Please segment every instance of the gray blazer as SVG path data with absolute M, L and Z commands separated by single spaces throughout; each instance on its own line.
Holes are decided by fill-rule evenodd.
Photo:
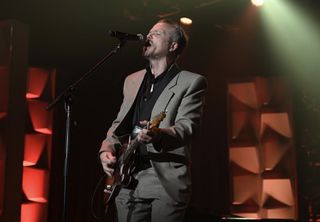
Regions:
M 186 71 L 181 71 L 173 78 L 163 91 L 155 104 L 151 114 L 151 119 L 163 111 L 167 112 L 164 120 L 158 126 L 164 130 L 160 143 L 154 144 L 147 144 L 147 149 L 153 166 L 164 188 L 173 199 L 178 202 L 188 202 L 190 197 L 191 188 L 190 167 L 190 151 L 191 139 L 200 131 L 200 122 L 203 110 L 205 93 L 207 86 L 207 81 L 203 76 Z M 124 121 L 127 119 L 145 74 L 146 70 L 144 69 L 127 76 L 124 83 L 123 92 L 123 101 L 116 119 L 113 122 L 107 133 L 107 137 L 102 143 L 100 152 L 110 149 L 116 150 L 121 143 L 120 135 L 128 122 Z

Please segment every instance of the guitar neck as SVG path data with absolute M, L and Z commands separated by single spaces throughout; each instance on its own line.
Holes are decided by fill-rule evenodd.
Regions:
M 128 146 L 127 149 L 125 149 L 123 156 L 123 163 L 127 163 L 125 162 L 130 159 L 130 157 L 135 151 L 138 147 L 140 143 L 137 139 L 136 137 L 135 140 L 134 138 Z
M 130 161 L 130 157 L 134 154 L 137 148 L 140 144 L 141 143 L 137 140 L 137 136 L 135 139 L 131 140 L 131 141 L 126 149 L 124 150 L 122 162 L 125 163 L 127 163 L 127 161 Z M 157 127 L 164 118 L 165 118 L 166 114 L 165 112 L 162 112 L 150 121 L 147 122 L 146 129 L 151 129 Z

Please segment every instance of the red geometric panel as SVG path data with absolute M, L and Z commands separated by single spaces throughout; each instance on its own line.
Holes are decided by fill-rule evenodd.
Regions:
M 286 206 L 294 206 L 294 199 L 292 185 L 290 179 L 263 179 L 262 199 L 262 203 L 265 204 L 267 200 L 271 197 Z
M 232 215 L 241 216 L 243 220 L 252 219 L 295 219 L 297 218 L 295 181 L 295 156 L 290 117 L 291 105 L 286 84 L 278 79 L 269 79 L 259 78 L 252 78 L 250 82 L 228 83 L 228 119 L 228 133 L 230 173 L 231 193 L 230 211 Z
M 273 170 L 290 148 L 290 144 L 288 143 L 282 143 L 278 140 L 274 138 L 269 138 L 268 140 L 264 142 L 263 147 L 264 145 L 264 154 L 265 164 L 264 169 L 267 170 Z
M 31 166 L 36 165 L 46 145 L 46 138 L 47 136 L 43 134 L 26 134 L 25 137 L 25 142 L 24 157 L 23 166 Z
M 244 129 L 248 124 L 248 113 L 246 112 L 232 112 L 232 129 L 231 138 L 234 139 L 238 138 L 239 135 L 242 129 Z
M 249 199 L 254 201 L 255 203 L 259 205 L 259 203 L 260 195 L 259 195 L 261 187 L 260 180 L 260 176 L 258 175 L 252 175 L 248 175 L 238 176 L 234 176 L 233 179 L 233 185 L 234 183 L 233 190 L 233 197 L 232 204 L 242 204 L 248 201 Z
M 229 84 L 228 90 L 230 95 L 237 100 L 246 105 L 254 109 L 256 109 L 259 107 L 258 100 L 256 92 L 255 84 L 252 82 L 247 82 L 243 83 L 235 83 Z
M 38 203 L 34 203 L 33 202 L 29 203 L 23 203 L 21 206 L 21 222 L 41 222 L 46 221 L 47 215 L 47 204 Z
M 51 113 L 45 110 L 45 108 L 48 104 L 47 102 L 43 102 L 34 100 L 29 100 L 28 103 L 29 107 L 29 111 L 33 126 L 34 130 L 41 133 L 48 134 L 52 134 L 52 128 L 51 117 Z
M 33 67 L 28 69 L 27 89 L 26 98 L 29 99 L 39 98 L 41 95 L 47 82 L 49 74 L 49 72 L 44 69 L 40 68 L 35 68 Z
M 233 215 L 235 215 L 249 219 L 256 219 L 260 218 L 260 214 L 259 216 L 260 211 L 260 207 L 256 200 L 255 200 L 252 198 L 251 198 L 240 204 L 232 204 L 232 209 Z
M 41 169 L 37 169 L 30 167 L 23 167 L 23 190 L 28 200 L 41 203 L 46 203 L 48 199 L 48 192 L 49 172 L 46 170 Z
M 291 126 L 290 128 L 288 113 L 264 113 L 262 114 L 261 115 L 261 124 L 260 135 L 263 135 L 267 127 L 268 127 L 275 131 L 281 135 L 287 138 L 291 138 L 292 137 Z
M 8 78 L 7 67 L 0 66 L 0 119 L 4 117 L 7 113 L 8 109 L 8 84 L 9 86 Z
M 233 139 L 244 139 L 238 137 L 243 137 L 247 139 L 250 138 L 258 138 L 259 132 L 259 128 L 258 124 L 259 124 L 258 118 L 258 113 L 254 112 L 232 112 L 232 118 L 231 116 L 232 123 L 231 130 L 232 128 L 231 137 Z
M 243 168 L 252 173 L 258 174 L 260 172 L 260 168 L 259 157 L 258 152 L 256 147 L 231 147 L 229 151 L 230 159 L 232 161 L 239 166 Z
M 295 210 L 295 208 L 293 207 L 278 207 L 280 208 L 264 209 L 263 211 L 266 216 L 266 218 L 284 219 L 290 219 L 288 218 L 295 219 L 296 219 Z
M 255 219 L 260 219 L 260 213 L 258 212 L 254 213 L 248 212 L 233 212 L 233 215 L 235 215 L 239 217 L 242 217 L 240 218 L 235 218 L 235 220 L 243 221 Z

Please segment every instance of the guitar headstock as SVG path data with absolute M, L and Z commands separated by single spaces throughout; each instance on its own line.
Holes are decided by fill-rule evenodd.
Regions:
M 159 125 L 163 120 L 166 116 L 166 112 L 162 111 L 161 113 L 156 116 L 149 122 L 149 126 L 148 128 L 150 129 L 156 127 L 160 126 Z

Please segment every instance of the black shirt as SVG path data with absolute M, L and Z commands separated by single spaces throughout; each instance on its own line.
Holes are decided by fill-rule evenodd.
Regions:
M 158 98 L 168 84 L 176 75 L 180 70 L 176 64 L 172 64 L 168 69 L 161 74 L 155 78 L 150 69 L 149 66 L 146 69 L 147 71 L 145 75 L 137 96 L 136 101 L 135 108 L 133 116 L 133 129 L 135 126 L 139 126 L 139 122 L 145 120 L 149 121 L 150 119 L 152 110 Z

